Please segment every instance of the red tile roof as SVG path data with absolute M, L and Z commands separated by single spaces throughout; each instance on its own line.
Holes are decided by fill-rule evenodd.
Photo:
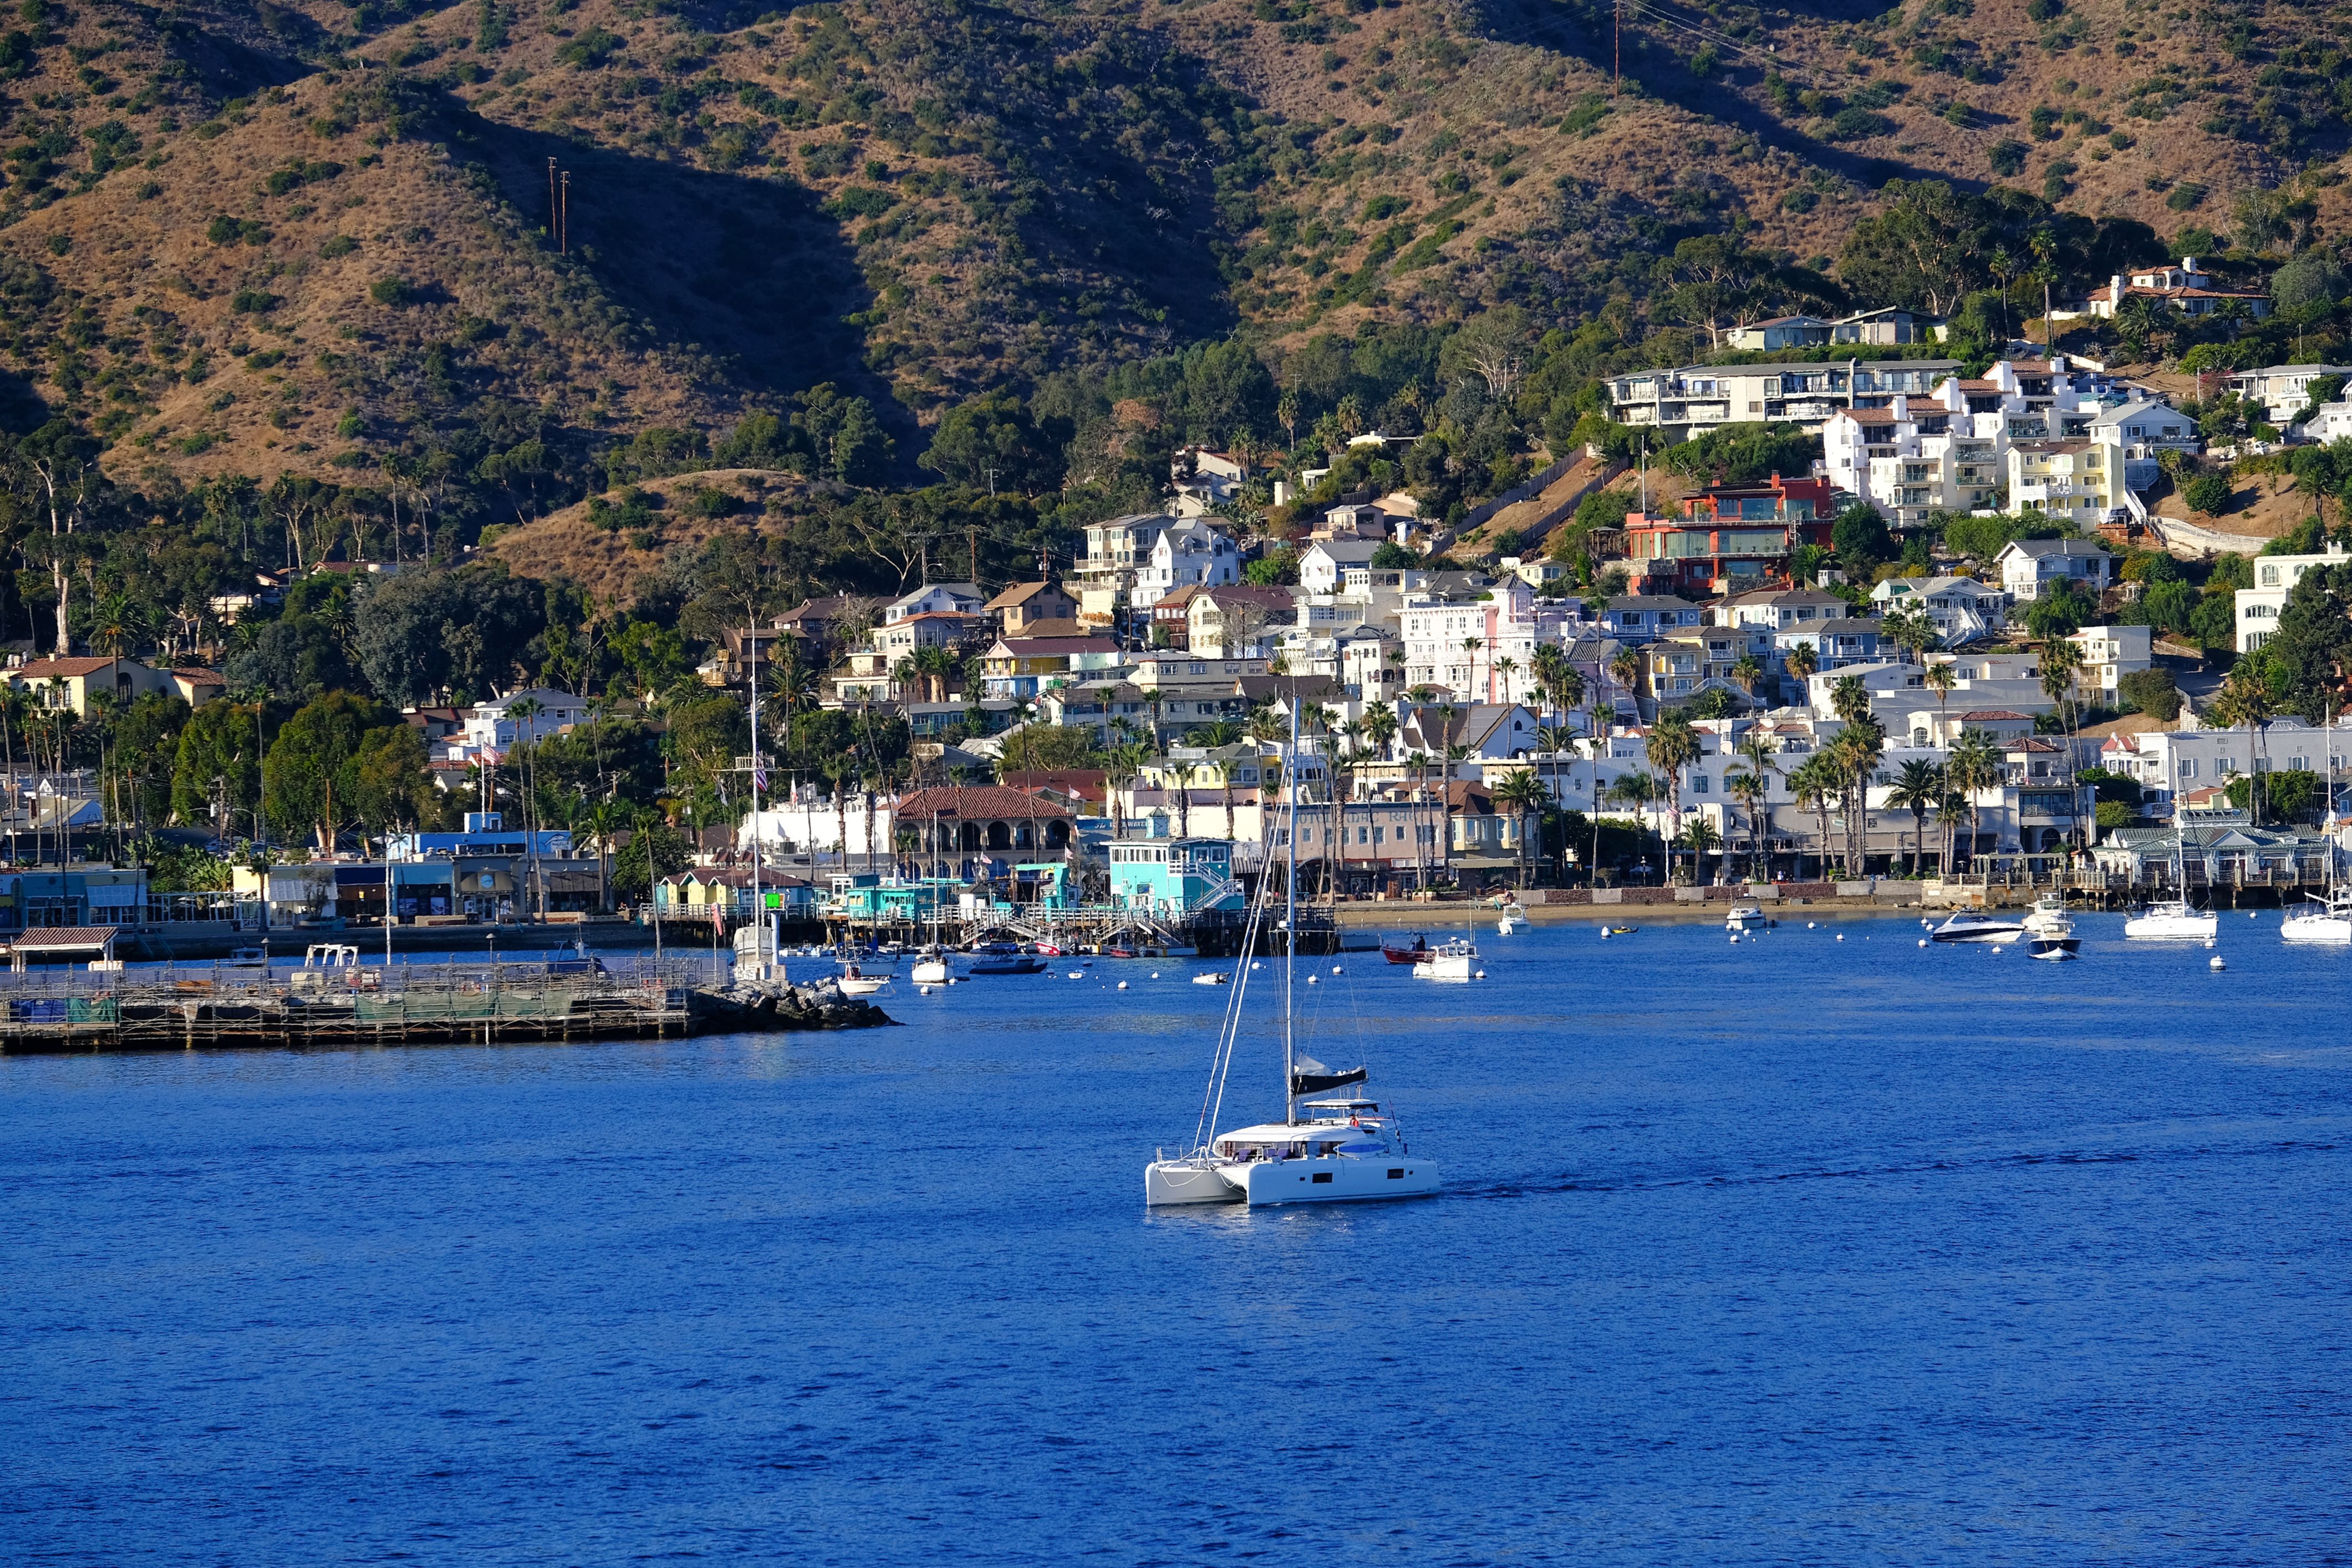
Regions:
M 901 798 L 894 811 L 894 819 L 901 822 L 938 816 L 971 820 L 1037 818 L 1043 820 L 1067 818 L 1071 814 L 1039 795 L 1003 786 L 947 786 L 918 790 Z

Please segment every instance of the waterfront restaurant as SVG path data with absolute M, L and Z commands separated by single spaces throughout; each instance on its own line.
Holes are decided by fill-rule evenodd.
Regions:
M 1194 837 L 1155 837 L 1115 840 L 1107 846 L 1112 901 L 1147 913 L 1179 917 L 1207 909 L 1239 904 L 1244 893 L 1233 880 L 1233 844 L 1222 839 Z

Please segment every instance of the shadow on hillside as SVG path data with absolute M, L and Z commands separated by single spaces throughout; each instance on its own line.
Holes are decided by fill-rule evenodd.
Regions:
M 790 394 L 827 380 L 872 398 L 886 421 L 902 416 L 888 390 L 863 365 L 863 332 L 842 319 L 874 303 L 850 247 L 806 190 L 788 181 L 708 171 L 592 148 L 454 110 L 471 145 L 498 181 L 501 195 L 537 226 L 548 221 L 548 160 L 569 172 L 569 248 L 614 301 L 646 319 L 666 342 L 704 353 L 721 363 L 746 393 Z
M 51 411 L 26 377 L 0 368 L 0 434 L 14 435 L 30 432 L 47 421 Z
M 311 19 L 296 11 L 270 6 L 258 13 L 241 7 L 208 6 L 180 11 L 162 23 L 165 48 L 192 69 L 206 92 L 233 97 L 276 86 L 285 86 L 314 73 L 316 67 L 296 57 L 300 51 L 320 49 L 329 36 Z
M 1873 189 L 1896 178 L 1945 180 L 1958 187 L 1979 191 L 1986 181 L 1956 177 L 1899 160 L 1853 150 L 1803 133 L 1733 89 L 1734 84 L 1694 78 L 1679 56 L 1654 37 L 1628 28 L 1623 38 L 1626 77 L 1638 80 L 1646 95 L 1755 136 L 1759 142 Z M 1483 0 L 1481 31 L 1498 41 L 1520 43 L 1572 57 L 1607 76 L 1612 66 L 1612 13 L 1604 4 L 1581 8 L 1541 0 Z M 1806 8 L 1810 14 L 1827 16 L 1877 15 L 1885 6 L 1816 4 Z M 1692 20 L 1705 20 L 1704 14 L 1693 11 Z

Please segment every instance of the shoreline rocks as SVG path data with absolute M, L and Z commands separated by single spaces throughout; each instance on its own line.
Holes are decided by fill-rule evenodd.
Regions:
M 765 1031 L 839 1030 L 898 1026 L 897 1021 L 870 1001 L 846 996 L 829 980 L 804 985 L 741 980 L 719 988 L 698 988 L 688 994 L 688 1012 L 698 1030 Z

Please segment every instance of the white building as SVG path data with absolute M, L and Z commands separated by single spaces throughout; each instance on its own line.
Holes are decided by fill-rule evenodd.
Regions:
M 509 748 L 560 734 L 564 729 L 588 721 L 587 704 L 583 699 L 556 689 L 532 688 L 509 693 L 468 710 L 463 729 L 465 752 L 473 755 L 486 751 L 502 753 Z M 535 703 L 540 711 L 520 715 L 514 710 L 525 702 Z
M 2352 437 L 2352 400 L 2338 400 L 2322 404 L 2301 426 L 2304 435 L 2315 443 L 2328 444 Z
M 2242 653 L 2260 647 L 2275 629 L 2277 620 L 2293 590 L 2304 574 L 2316 566 L 2342 564 L 2352 558 L 2339 546 L 2330 544 L 2318 554 L 2257 556 L 2253 563 L 2254 586 L 2234 592 L 2236 649 Z
M 2121 678 L 2152 668 L 2152 629 L 2145 626 L 2098 626 L 2083 627 L 2070 638 L 2083 652 L 2084 661 L 2075 673 L 2075 686 L 2084 700 L 2109 707 L 2116 706 Z
M 1535 651 L 1540 645 L 1560 645 L 1570 628 L 1581 623 L 1577 607 L 1562 602 L 1537 600 L 1532 587 L 1517 577 L 1506 577 L 1475 595 L 1408 595 L 1400 616 L 1405 687 L 1430 685 L 1477 703 L 1538 702 L 1534 675 Z
M 1333 539 L 1312 542 L 1301 555 L 1299 564 L 1299 588 L 1309 594 L 1328 594 L 1337 592 L 1352 571 L 1369 571 L 1371 559 L 1380 547 L 1380 542 L 1361 539 Z
M 2308 404 L 2311 384 L 2328 376 L 2352 377 L 2352 367 L 2315 363 L 2274 365 L 2239 373 L 2229 377 L 2229 387 L 2242 398 L 2263 407 L 2269 422 L 2283 427 Z
M 1615 377 L 1609 384 L 1613 416 L 1619 423 L 1659 429 L 1675 442 L 1733 423 L 1790 422 L 1819 434 L 1831 416 L 1841 409 L 1886 405 L 1898 395 L 1924 395 L 1959 368 L 1957 360 L 1937 359 L 1898 362 L 1834 362 L 1737 366 L 1698 365 L 1649 371 Z
M 928 584 L 895 600 L 885 608 L 884 625 L 891 625 L 925 614 L 976 615 L 981 612 L 988 597 L 970 583 L 945 583 Z
M 2250 315 L 2258 319 L 2270 314 L 2271 300 L 2262 292 L 2214 288 L 2212 279 L 2199 268 L 2195 257 L 2183 257 L 2179 263 L 2111 277 L 2107 286 L 2090 291 L 2085 304 L 2089 314 L 2096 318 L 2113 318 L 2119 305 L 2135 296 L 2155 300 L 2192 316 L 2207 316 L 2233 300 L 2245 305 Z
M 2215 729 L 2190 727 L 2109 737 L 2101 749 L 2100 766 L 2135 778 L 2157 805 L 2167 806 L 2174 797 L 2258 772 L 2299 771 L 2342 773 L 2352 767 L 2352 718 L 2339 719 L 2333 731 L 2294 719 L 2275 720 L 2257 728 L 2253 742 L 2244 728 Z
M 2013 604 L 2024 604 L 2039 597 L 2045 589 L 2058 582 L 2081 582 L 2095 595 L 2104 592 L 2111 580 L 2113 559 L 2095 543 L 2079 539 L 2032 539 L 2012 541 L 1995 557 L 1994 567 L 2000 573 L 2002 585 Z
M 1148 561 L 1137 569 L 1129 601 L 1132 608 L 1147 610 L 1176 589 L 1188 586 L 1216 586 L 1238 582 L 1241 574 L 1238 547 L 1231 536 L 1199 518 L 1175 519 L 1152 544 Z
M 1871 595 L 1882 614 L 1900 608 L 1916 608 L 1925 613 L 1945 647 L 1958 647 L 1998 631 L 2005 626 L 2011 599 L 2005 590 L 1962 575 L 1939 577 L 1890 578 L 1877 584 Z

